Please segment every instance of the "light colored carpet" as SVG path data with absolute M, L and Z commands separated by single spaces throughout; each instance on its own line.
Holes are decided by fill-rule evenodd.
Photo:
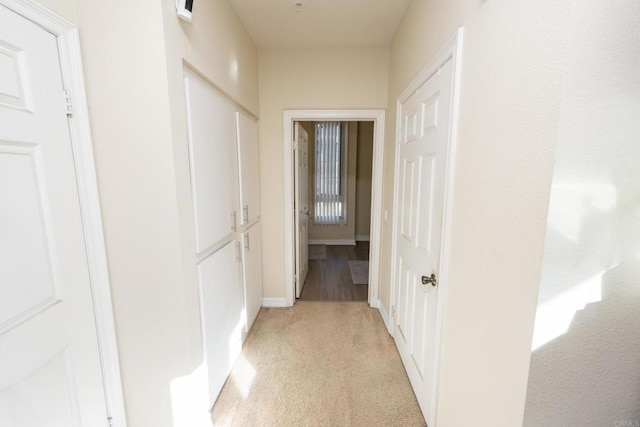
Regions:
M 353 283 L 356 284 L 368 284 L 369 276 L 369 261 L 365 260 L 353 260 L 349 262 L 349 267 Z
M 326 245 L 322 244 L 320 245 L 309 245 L 308 248 L 308 259 L 311 260 L 322 260 L 327 259 L 327 256 Z
M 377 310 L 369 308 L 366 303 L 348 302 L 311 302 L 301 301 L 291 308 L 262 308 L 247 339 L 241 356 L 225 385 L 213 410 L 212 418 L 216 426 L 426 426 L 392 338 L 388 334 Z

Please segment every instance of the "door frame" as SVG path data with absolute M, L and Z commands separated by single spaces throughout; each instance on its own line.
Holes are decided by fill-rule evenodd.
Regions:
M 48 9 L 32 0 L 0 0 L 0 5 L 5 7 L 39 26 L 56 37 L 62 75 L 63 87 L 71 93 L 72 114 L 68 117 L 68 121 L 86 250 L 86 254 L 96 325 L 97 335 L 105 394 L 107 412 L 112 427 L 126 427 L 125 413 L 112 303 L 103 229 L 91 136 L 91 132 L 84 80 L 79 37 L 77 27 Z
M 300 204 L 298 200 L 299 191 L 296 191 L 295 183 L 299 182 L 304 175 L 298 170 L 300 167 L 300 132 L 304 132 L 307 137 L 306 147 L 307 151 L 306 167 L 307 179 L 308 181 L 308 150 L 309 146 L 308 133 L 299 122 L 294 122 L 293 132 L 294 140 L 294 144 L 297 140 L 298 145 L 298 149 L 294 151 L 293 157 L 294 167 L 294 207 L 296 207 L 296 203 Z M 296 298 L 299 298 L 298 293 L 302 294 L 302 289 L 308 273 L 308 231 L 310 220 L 308 213 L 311 208 L 308 204 L 306 218 L 307 234 L 306 238 L 307 248 L 307 270 L 303 281 L 300 276 L 301 271 L 297 269 L 298 273 L 295 277 L 294 286 Z M 299 205 L 294 211 L 294 253 L 297 254 L 299 250 L 303 251 L 304 246 L 299 242 L 301 233 L 300 234 L 301 216 Z M 294 258 L 295 265 L 294 270 L 303 265 L 305 265 Z M 306 195 L 307 197 L 307 203 L 309 204 L 309 192 L 307 187 Z
M 379 308 L 379 294 L 380 239 L 382 232 L 382 207 L 385 110 L 368 110 L 346 109 L 344 110 L 284 110 L 283 115 L 284 141 L 284 205 L 285 239 L 285 277 L 286 295 L 285 306 L 289 307 L 295 304 L 295 247 L 294 194 L 294 183 L 293 122 L 298 121 L 346 121 L 350 122 L 365 121 L 374 121 L 372 183 L 371 219 L 370 236 L 370 266 L 368 290 L 368 299 L 369 307 Z
M 397 230 L 399 221 L 398 208 L 400 201 L 398 187 L 400 176 L 399 158 L 398 154 L 402 125 L 401 121 L 402 113 L 402 104 L 408 100 L 428 79 L 436 73 L 441 66 L 451 59 L 453 76 L 451 106 L 451 118 L 449 126 L 449 133 L 450 137 L 446 161 L 447 165 L 445 180 L 443 217 L 438 284 L 439 291 L 436 316 L 433 377 L 433 398 L 430 404 L 433 417 L 434 426 L 437 425 L 437 408 L 439 389 L 439 368 L 441 361 L 441 347 L 443 314 L 445 305 L 448 275 L 450 262 L 449 255 L 451 224 L 451 219 L 453 212 L 453 194 L 455 170 L 455 156 L 457 141 L 459 113 L 459 96 L 460 92 L 463 28 L 459 28 L 454 34 L 413 78 L 397 98 L 396 107 L 396 128 L 393 195 L 393 208 L 394 216 L 392 225 L 391 280 L 390 298 L 391 312 L 390 321 L 388 325 L 390 334 L 395 338 L 396 322 L 395 313 L 397 282 L 398 273 L 397 268 Z

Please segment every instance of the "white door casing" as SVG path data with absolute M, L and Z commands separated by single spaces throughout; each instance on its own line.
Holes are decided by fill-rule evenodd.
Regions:
M 284 232 L 285 254 L 285 298 L 278 300 L 268 305 L 282 307 L 293 306 L 295 302 L 296 246 L 296 222 L 294 176 L 295 165 L 294 152 L 294 134 L 295 122 L 300 121 L 374 121 L 374 144 L 372 182 L 370 243 L 370 264 L 368 302 L 371 307 L 375 308 L 380 307 L 378 288 L 379 284 L 380 243 L 383 223 L 383 207 L 382 202 L 385 125 L 385 110 L 285 110 L 283 114 L 284 178 L 283 182 L 284 192 Z
M 295 123 L 294 133 L 295 161 L 295 187 L 296 255 L 296 298 L 300 297 L 308 271 L 308 237 L 309 203 L 308 178 L 309 174 L 308 167 L 308 134 L 299 123 Z
M 76 28 L 33 2 L 2 0 L 0 4 L 0 122 L 0 234 L 0 425 L 108 425 L 108 417 L 116 427 L 125 425 L 115 337 L 93 163 Z
M 455 138 L 455 91 L 459 69 L 458 64 L 460 31 L 425 68 L 403 93 L 398 103 L 398 138 L 396 146 L 396 157 L 393 247 L 393 294 L 392 298 L 393 336 L 419 403 L 428 425 L 435 425 L 441 315 L 443 294 L 441 289 L 446 282 L 446 260 L 448 219 L 451 176 L 450 166 Z

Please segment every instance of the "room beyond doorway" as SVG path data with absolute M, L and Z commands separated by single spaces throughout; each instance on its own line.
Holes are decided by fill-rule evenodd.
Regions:
M 309 271 L 299 300 L 304 301 L 359 301 L 366 302 L 368 297 L 368 268 L 364 271 L 364 266 L 369 262 L 369 242 L 359 241 L 354 245 L 310 245 Z

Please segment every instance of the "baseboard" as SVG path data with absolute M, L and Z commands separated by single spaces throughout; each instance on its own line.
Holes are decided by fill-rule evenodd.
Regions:
M 348 245 L 352 246 L 356 245 L 356 243 L 355 239 L 315 239 L 311 240 L 312 239 L 308 240 L 308 244 L 313 245 L 318 245 L 322 244 L 329 245 Z
M 262 307 L 271 308 L 280 308 L 287 307 L 286 298 L 263 298 Z
M 385 325 L 390 335 L 393 335 L 393 331 L 391 325 L 391 320 L 386 311 L 383 304 L 379 300 L 378 303 L 378 309 Z
M 368 235 L 356 235 L 355 238 L 356 241 L 370 241 L 370 236 Z

